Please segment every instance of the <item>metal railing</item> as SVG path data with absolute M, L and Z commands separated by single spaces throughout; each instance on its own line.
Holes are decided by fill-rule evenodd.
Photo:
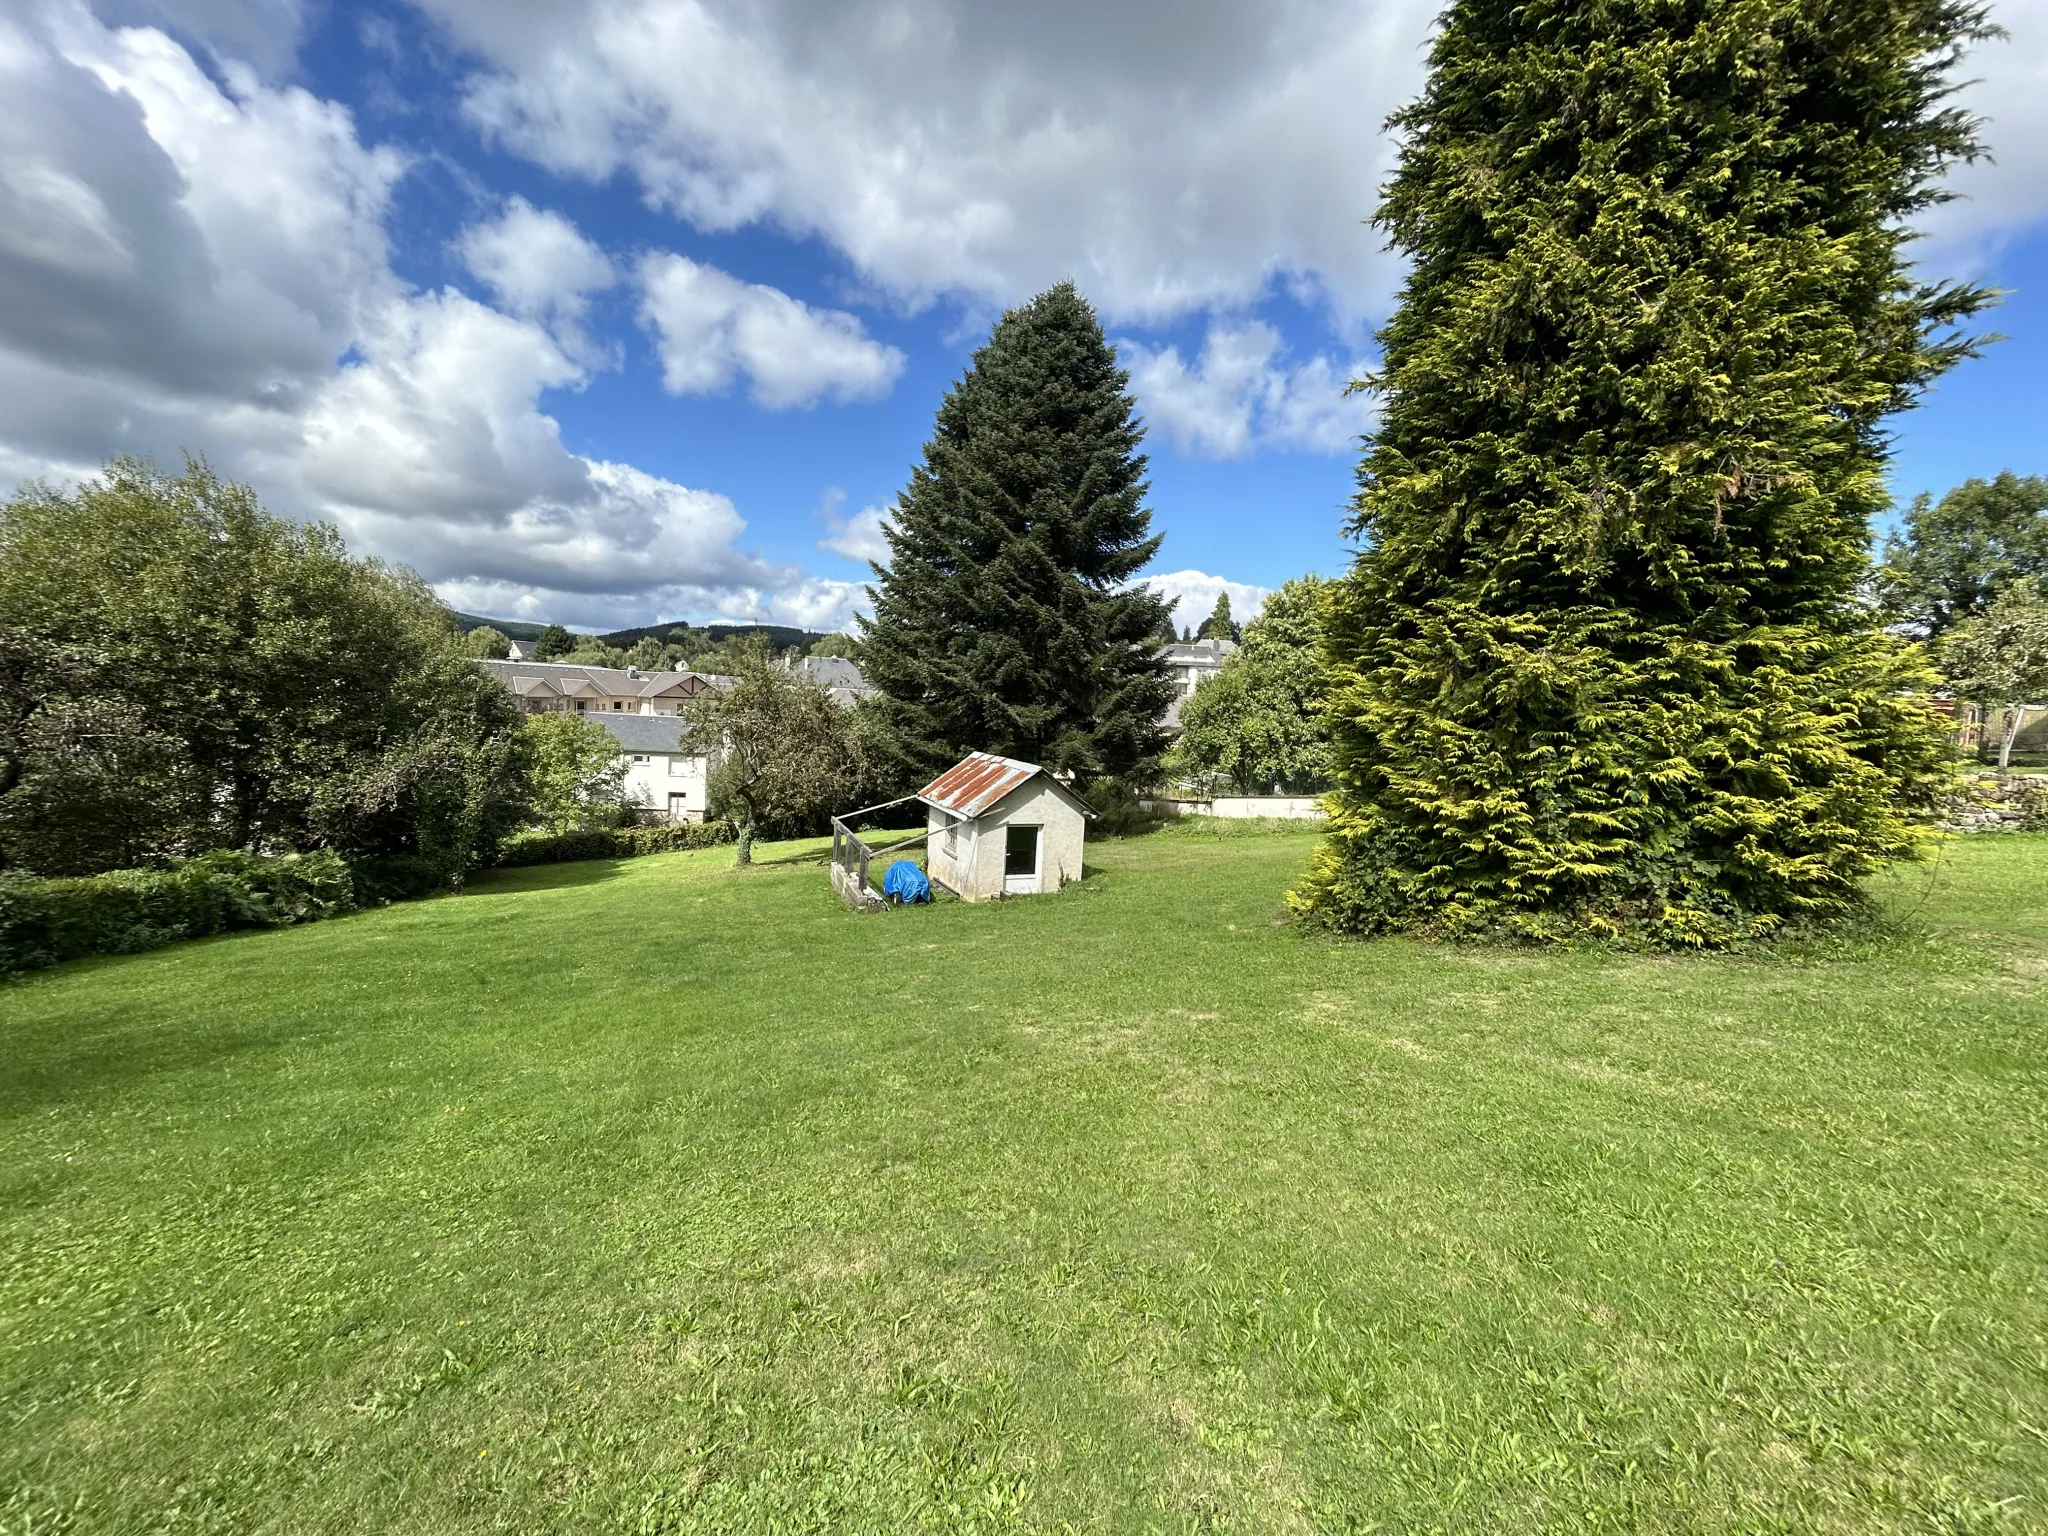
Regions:
M 853 820 L 906 803 L 915 797 L 903 798 L 831 818 L 832 841 L 831 876 L 834 891 L 857 910 L 872 910 L 885 907 L 886 899 L 870 880 L 871 861 L 879 854 L 894 852 L 925 840 L 929 832 L 922 832 L 897 842 L 871 847 L 851 826 Z

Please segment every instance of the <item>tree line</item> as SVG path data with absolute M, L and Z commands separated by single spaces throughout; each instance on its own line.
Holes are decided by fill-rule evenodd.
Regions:
M 524 715 L 503 687 L 474 664 L 476 649 L 417 575 L 348 555 L 336 530 L 268 515 L 252 491 L 195 462 L 172 474 L 140 460 L 120 460 L 70 493 L 30 485 L 0 509 L 0 873 L 70 876 L 176 864 L 231 850 L 271 855 L 324 850 L 348 862 L 361 900 L 406 898 L 452 887 L 516 836 L 618 827 L 634 819 L 617 740 L 593 721 L 571 714 Z M 687 724 L 691 747 L 710 752 L 739 737 L 713 781 L 746 844 L 760 825 L 796 826 L 855 778 L 863 755 L 824 691 L 778 664 L 764 644 L 738 637 L 708 656 L 737 681 L 705 697 Z M 767 744 L 780 742 L 775 758 L 805 765 L 803 775 L 749 767 Z

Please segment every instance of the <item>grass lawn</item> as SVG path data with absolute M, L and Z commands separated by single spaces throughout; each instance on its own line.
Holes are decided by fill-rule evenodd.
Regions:
M 1661 960 L 1314 941 L 1276 920 L 1310 838 L 1183 829 L 1091 847 L 1091 878 L 1056 898 L 854 917 L 812 866 L 730 872 L 728 850 L 504 873 L 463 897 L 63 968 L 0 989 L 0 1532 L 282 1531 L 2044 1531 L 2048 1506 L 2048 837 L 1978 837 L 1887 888 L 1923 938 L 1750 960 Z

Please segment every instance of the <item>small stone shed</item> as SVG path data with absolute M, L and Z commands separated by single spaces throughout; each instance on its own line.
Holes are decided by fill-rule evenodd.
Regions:
M 928 810 L 927 871 L 933 880 L 968 901 L 1055 891 L 1082 875 L 1085 823 L 1093 814 L 1077 796 L 1039 765 L 975 752 L 926 786 L 916 797 Z

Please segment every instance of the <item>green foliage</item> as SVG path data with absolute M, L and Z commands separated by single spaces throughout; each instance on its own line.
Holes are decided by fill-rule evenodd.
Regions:
M 578 637 L 573 636 L 560 624 L 550 624 L 538 637 L 529 651 L 531 658 L 538 661 L 551 661 L 563 659 L 578 642 Z
M 591 637 L 578 637 L 574 647 L 556 660 L 566 664 L 612 668 L 623 668 L 627 663 L 627 653 L 622 649 Z
M 1162 598 L 1160 611 L 1157 617 L 1153 638 L 1156 644 L 1162 646 L 1170 646 L 1181 642 L 1181 637 L 1174 627 L 1172 600 Z
M 1071 284 L 1061 284 L 1004 316 L 940 407 L 933 436 L 898 503 L 888 568 L 877 567 L 875 616 L 862 624 L 862 668 L 881 694 L 869 702 L 905 783 L 920 781 L 976 749 L 1036 762 L 1084 781 L 1099 775 L 1145 777 L 1163 743 L 1157 724 L 1172 695 L 1156 640 L 1165 604 L 1146 588 L 1125 585 L 1154 554 L 1135 406 L 1095 314 Z
M 1925 493 L 1917 496 L 1905 515 L 1904 537 L 1890 537 L 1874 583 L 1887 619 L 1924 639 L 1937 638 L 1954 625 L 1980 614 L 2012 583 L 2048 577 L 2048 476 L 2019 477 L 2007 470 L 1990 481 L 1970 479 L 1935 502 Z
M 348 864 L 331 852 L 265 856 L 225 849 L 153 869 L 122 870 L 86 877 L 39 878 L 16 872 L 0 874 L 0 976 L 94 954 L 131 953 L 234 928 L 277 927 L 338 915 L 356 906 L 355 887 Z
M 1878 633 L 1858 601 L 1871 516 L 1884 506 L 1885 419 L 1971 348 L 1949 328 L 1990 301 L 1984 289 L 1922 285 L 1904 260 L 1912 216 L 1937 198 L 1942 168 L 1978 153 L 1972 119 L 1944 105 L 1960 50 L 1987 31 L 1981 8 L 1939 0 L 1840 5 L 1794 0 L 1676 8 L 1640 0 L 1459 0 L 1445 13 L 1423 98 L 1394 119 L 1404 146 L 1377 221 L 1413 264 L 1398 309 L 1383 334 L 1382 418 L 1362 463 L 1353 532 L 1367 545 L 1330 607 L 1337 814 L 1297 910 L 1352 931 L 1621 935 L 1652 944 L 1710 945 L 1853 911 L 1864 875 L 1921 847 L 1920 817 L 1947 773 L 1923 665 Z
M 1209 790 L 1220 781 L 1243 795 L 1320 793 L 1330 786 L 1329 732 L 1324 716 L 1330 674 L 1323 652 L 1321 610 L 1331 584 L 1313 575 L 1289 581 L 1269 599 L 1260 616 L 1245 627 L 1240 648 L 1226 659 L 1218 674 L 1200 683 L 1180 711 L 1181 733 L 1163 766 L 1170 775 L 1197 781 Z
M 624 653 L 624 663 L 648 672 L 666 669 L 666 646 L 651 636 L 642 636 Z
M 809 645 L 806 654 L 812 657 L 840 657 L 858 661 L 860 654 L 860 643 L 851 635 L 835 632 L 826 635 Z
M 1195 639 L 1199 641 L 1211 639 L 1237 641 L 1241 638 L 1239 626 L 1234 622 L 1228 593 L 1219 593 L 1211 613 L 1196 630 Z
M 745 642 L 731 661 L 731 685 L 702 693 L 682 706 L 690 742 L 713 761 L 708 785 L 712 812 L 730 823 L 737 841 L 736 863 L 749 864 L 753 842 L 760 829 L 839 808 L 863 778 L 863 738 L 852 715 L 835 704 L 827 690 L 772 658 L 765 640 Z
M 513 834 L 503 841 L 493 862 L 500 867 L 519 867 L 588 860 L 632 858 L 650 854 L 717 846 L 734 840 L 734 830 L 722 821 L 654 826 L 591 827 L 559 832 L 539 829 Z
M 509 657 L 511 642 L 509 637 L 494 627 L 485 625 L 468 630 L 463 634 L 461 643 L 464 653 L 472 657 L 486 659 L 505 659 Z
M 1940 647 L 1941 666 L 1959 698 L 2006 711 L 1998 755 L 1999 770 L 2009 769 L 2013 746 L 2025 716 L 2017 706 L 2048 702 L 2048 597 L 2039 581 L 2027 578 L 2010 584 L 1979 613 L 1953 625 Z
M 704 640 L 693 650 L 686 664 L 686 669 L 710 676 L 738 676 L 750 663 L 750 659 L 758 655 L 777 656 L 777 652 L 772 643 L 761 636 L 746 634 L 728 634 L 714 641 Z
M 574 712 L 558 711 L 525 717 L 520 732 L 528 788 L 527 825 L 552 833 L 564 833 L 580 829 L 617 827 L 629 814 L 625 788 L 628 767 L 615 737 L 594 721 Z
M 418 577 L 348 557 L 335 530 L 268 516 L 250 491 L 195 463 L 173 477 L 144 462 L 120 460 L 69 495 L 31 487 L 0 508 L 0 694 L 0 856 L 39 873 L 90 873 L 223 847 L 277 851 L 328 847 L 353 860 L 401 856 L 431 861 L 451 884 L 516 817 L 515 706 L 467 657 L 450 615 Z

